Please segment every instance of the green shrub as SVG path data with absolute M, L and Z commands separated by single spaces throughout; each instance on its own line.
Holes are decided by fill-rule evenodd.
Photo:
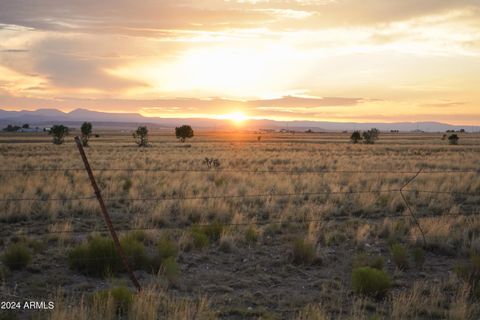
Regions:
M 367 267 L 362 267 L 353 269 L 352 274 L 352 286 L 355 293 L 375 297 L 382 297 L 387 292 L 391 285 L 390 278 L 384 271 L 373 268 Z
M 369 267 L 374 268 L 380 270 L 382 270 L 384 266 L 384 261 L 383 257 L 379 256 L 368 256 L 367 254 L 363 253 L 359 253 L 354 257 L 353 262 L 352 264 L 353 268 L 365 267 Z
M 390 248 L 390 252 L 393 260 L 395 264 L 399 269 L 404 270 L 408 268 L 408 258 L 407 253 L 405 249 L 402 245 L 398 244 L 392 244 Z
M 417 268 L 421 268 L 423 265 L 425 261 L 425 253 L 423 249 L 419 247 L 414 247 L 416 248 L 413 248 L 411 253 L 412 253 L 414 263 Z
M 293 263 L 296 264 L 303 264 L 307 265 L 312 263 L 315 257 L 315 246 L 311 243 L 302 239 L 298 239 L 294 241 L 292 253 L 293 255 Z
M 168 236 L 163 236 L 158 240 L 156 250 L 156 254 L 153 259 L 153 266 L 156 273 L 164 261 L 169 258 L 174 258 L 177 256 L 178 252 L 177 246 L 175 242 Z
M 96 299 L 105 304 L 109 297 L 111 297 L 115 306 L 118 315 L 123 315 L 127 314 L 129 308 L 133 301 L 134 295 L 133 291 L 128 288 L 124 286 L 120 286 L 107 290 L 99 291 L 93 294 L 93 299 Z
M 138 235 L 129 235 L 124 237 L 120 240 L 121 246 L 124 252 L 128 259 L 130 266 L 134 269 L 146 269 L 149 264 L 149 260 L 145 248 L 144 244 L 135 237 Z
M 178 252 L 176 243 L 168 236 L 162 236 L 157 243 L 157 251 L 158 255 L 162 261 L 170 257 L 176 257 Z
M 246 243 L 251 244 L 253 244 L 257 242 L 258 240 L 258 234 L 257 230 L 254 229 L 256 228 L 250 227 L 246 230 L 245 235 L 245 239 Z
M 120 256 L 117 251 L 112 239 L 106 237 L 94 236 L 82 244 L 72 249 L 68 254 L 68 259 L 70 267 L 88 275 L 99 276 L 103 277 L 116 272 L 123 271 L 124 267 Z M 123 250 L 128 259 L 130 266 L 134 269 L 146 269 L 149 265 L 149 260 L 143 243 L 138 240 L 139 234 L 133 233 L 121 238 L 120 242 Z
M 122 265 L 121 260 L 111 239 L 99 236 L 96 236 L 89 239 L 87 242 L 80 245 L 71 250 L 68 254 L 68 260 L 70 267 L 88 275 L 99 276 L 105 276 L 117 272 L 122 269 Z
M 224 227 L 220 222 L 216 221 L 211 224 L 203 226 L 203 230 L 205 234 L 206 234 L 210 241 L 215 242 L 219 240 L 224 229 Z
M 2 262 L 11 270 L 19 270 L 24 268 L 30 263 L 32 259 L 31 254 L 29 250 L 25 244 L 20 242 L 20 243 L 13 244 L 8 247 L 2 257 Z
M 201 230 L 195 229 L 195 228 L 191 230 L 191 236 L 192 244 L 193 248 L 200 250 L 208 246 L 209 244 L 209 237 Z
M 162 274 L 166 277 L 168 281 L 173 282 L 177 280 L 180 275 L 181 272 L 177 262 L 174 257 L 168 257 L 162 262 L 161 269 Z

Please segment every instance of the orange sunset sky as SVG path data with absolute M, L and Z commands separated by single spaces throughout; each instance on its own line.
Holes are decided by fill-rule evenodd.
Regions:
M 110 0 L 0 0 L 0 108 L 7 110 L 54 108 L 66 111 L 81 107 L 99 111 L 138 112 L 146 116 L 223 118 L 230 114 L 243 118 L 296 119 L 367 122 L 430 121 L 478 125 L 480 120 L 480 0 L 250 0 L 148 0 L 144 1 Z

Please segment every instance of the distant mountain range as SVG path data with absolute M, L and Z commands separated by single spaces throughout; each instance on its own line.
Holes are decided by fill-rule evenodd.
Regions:
M 33 111 L 8 111 L 0 109 L 0 124 L 5 125 L 9 124 L 20 125 L 27 123 L 34 126 L 48 126 L 61 123 L 71 126 L 78 126 L 84 121 L 88 121 L 103 127 L 123 127 L 128 128 L 140 125 L 149 125 L 168 128 L 181 125 L 188 124 L 195 128 L 204 129 L 221 129 L 234 128 L 233 124 L 228 120 L 201 118 L 172 118 L 146 117 L 136 113 L 111 113 L 94 111 L 80 108 L 66 113 L 56 109 L 40 109 Z M 443 132 L 447 130 L 459 130 L 463 128 L 467 131 L 478 131 L 480 127 L 460 126 L 437 122 L 412 122 L 378 123 L 331 122 L 321 121 L 279 121 L 264 119 L 257 120 L 247 120 L 242 127 L 250 130 L 269 129 L 279 130 L 283 129 L 301 131 L 309 130 L 316 131 L 341 131 L 364 130 L 376 127 L 382 131 L 396 130 L 403 131 L 409 131 L 420 130 L 430 132 Z

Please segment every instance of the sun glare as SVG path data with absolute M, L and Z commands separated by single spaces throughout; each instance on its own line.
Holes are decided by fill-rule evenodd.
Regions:
M 243 113 L 244 112 L 239 111 L 219 116 L 220 119 L 225 119 L 230 120 L 236 124 L 240 124 L 249 118 Z

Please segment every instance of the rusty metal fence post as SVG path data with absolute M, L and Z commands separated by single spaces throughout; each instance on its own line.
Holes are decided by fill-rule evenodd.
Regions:
M 137 290 L 141 292 L 141 287 L 131 268 L 130 267 L 127 256 L 125 254 L 122 248 L 116 232 L 114 228 L 101 194 L 100 190 L 97 184 L 94 176 L 85 153 L 80 139 L 78 136 L 74 138 L 87 172 L 93 188 L 101 209 L 105 222 L 108 228 L 112 238 L 115 246 L 123 262 L 124 267 L 128 274 L 130 279 Z

